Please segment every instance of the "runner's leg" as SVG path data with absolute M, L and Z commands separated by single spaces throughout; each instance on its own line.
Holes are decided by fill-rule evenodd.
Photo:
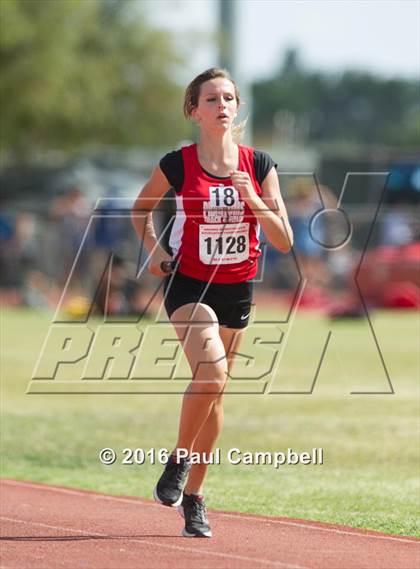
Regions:
M 176 448 L 185 448 L 191 454 L 196 439 L 203 425 L 207 420 L 215 401 L 223 391 L 228 372 L 225 348 L 219 333 L 219 326 L 216 314 L 210 307 L 204 304 L 197 304 L 189 303 L 178 308 L 171 316 L 171 320 L 180 339 L 192 372 L 192 380 L 184 395 L 180 420 L 178 437 Z
M 223 424 L 223 392 L 216 397 L 213 403 L 211 410 L 194 443 L 193 452 L 204 453 L 207 455 L 213 450 L 216 442 L 221 432 Z M 225 352 L 227 355 L 227 363 L 229 373 L 234 363 L 235 353 L 238 349 L 245 329 L 235 329 L 224 327 L 219 327 L 219 335 L 223 343 Z M 206 464 L 193 464 L 189 474 L 187 484 L 184 491 L 188 494 L 192 493 L 199 494 L 203 494 L 203 486 L 208 467 Z

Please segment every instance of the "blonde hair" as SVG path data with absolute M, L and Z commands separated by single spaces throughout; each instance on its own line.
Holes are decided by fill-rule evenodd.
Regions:
M 200 74 L 193 79 L 187 87 L 185 92 L 183 108 L 184 116 L 188 119 L 191 117 L 193 109 L 197 107 L 201 88 L 201 85 L 207 81 L 218 78 L 223 78 L 228 80 L 233 84 L 237 106 L 240 107 L 240 95 L 238 87 L 236 83 L 232 78 L 230 74 L 226 69 L 220 68 L 210 68 Z M 232 126 L 232 135 L 236 142 L 242 139 L 247 121 L 247 117 L 246 119 L 237 124 Z

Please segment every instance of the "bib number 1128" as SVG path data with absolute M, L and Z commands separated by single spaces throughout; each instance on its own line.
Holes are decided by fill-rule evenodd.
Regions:
M 218 224 L 200 225 L 200 234 L 199 245 L 200 261 L 205 264 L 229 264 L 238 263 L 248 259 L 249 253 L 249 223 L 241 223 L 237 224 Z
M 207 254 L 210 255 L 214 250 L 216 254 L 223 254 L 224 245 L 226 245 L 226 249 L 225 253 L 228 255 L 236 253 L 241 253 L 245 251 L 246 247 L 246 237 L 243 235 L 239 235 L 238 237 L 232 236 L 227 236 L 225 240 L 221 236 L 213 240 L 211 236 L 204 239 L 207 246 Z

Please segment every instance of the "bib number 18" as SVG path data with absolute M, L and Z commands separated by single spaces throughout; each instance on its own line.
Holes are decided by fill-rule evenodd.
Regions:
M 239 203 L 239 195 L 237 191 L 234 187 L 228 186 L 218 186 L 214 187 L 210 187 L 209 192 L 211 205 L 217 207 L 224 206 L 229 207 Z

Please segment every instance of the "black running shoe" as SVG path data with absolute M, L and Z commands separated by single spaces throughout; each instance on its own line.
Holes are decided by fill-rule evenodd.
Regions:
M 206 509 L 203 495 L 194 494 L 188 495 L 184 494 L 182 504 L 178 509 L 179 513 L 185 518 L 185 527 L 182 532 L 183 537 L 212 537 L 212 533 L 206 513 Z
M 183 497 L 183 489 L 185 485 L 188 474 L 191 468 L 191 462 L 187 459 L 181 458 L 179 463 L 175 462 L 175 458 L 172 454 L 169 458 L 164 470 L 153 492 L 154 499 L 161 504 L 172 507 L 176 507 L 181 504 Z

